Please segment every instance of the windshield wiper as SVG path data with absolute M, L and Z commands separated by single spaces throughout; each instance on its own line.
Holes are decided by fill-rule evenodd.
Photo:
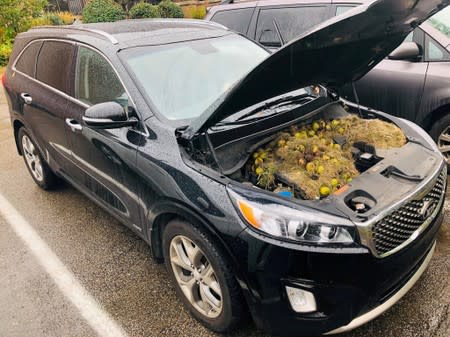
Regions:
M 265 119 L 273 115 L 277 114 L 286 110 L 292 110 L 292 108 L 284 109 L 281 111 L 276 109 L 282 108 L 284 106 L 293 104 L 297 103 L 301 106 L 303 104 L 302 99 L 303 101 L 306 97 L 310 97 L 307 93 L 302 95 L 294 96 L 288 96 L 266 103 L 262 106 L 247 113 L 239 117 L 233 121 L 223 121 L 216 124 L 216 126 L 220 126 L 241 125 L 246 124 L 253 123 L 260 120 Z M 248 118 L 256 114 L 262 114 L 263 115 L 256 116 L 252 118 Z
M 285 105 L 289 105 L 295 103 L 300 103 L 305 97 L 309 97 L 308 93 L 303 95 L 295 96 L 289 96 L 282 98 L 276 100 L 271 102 L 265 103 L 264 106 L 259 109 L 254 110 L 250 112 L 239 117 L 236 121 L 240 121 L 244 120 L 253 115 L 261 112 L 267 110 L 274 110 Z M 264 114 L 266 115 L 259 117 L 255 117 L 257 118 L 266 117 L 272 115 L 270 114 Z

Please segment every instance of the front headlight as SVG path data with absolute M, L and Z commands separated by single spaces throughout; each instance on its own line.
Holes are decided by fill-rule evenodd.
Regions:
M 244 220 L 248 224 L 255 229 L 275 237 L 312 244 L 346 244 L 354 242 L 355 231 L 353 223 L 345 219 L 317 211 L 306 209 L 302 210 L 289 207 L 275 202 L 276 201 L 259 199 L 243 195 L 228 187 L 228 192 L 237 210 Z

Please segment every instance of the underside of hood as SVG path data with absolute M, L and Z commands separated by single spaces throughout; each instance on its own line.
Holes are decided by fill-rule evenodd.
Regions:
M 376 0 L 359 6 L 343 15 L 331 19 L 307 32 L 283 47 L 262 62 L 211 106 L 182 133 L 183 139 L 189 139 L 227 117 L 245 108 L 279 95 L 313 84 L 322 84 L 332 87 L 358 80 L 367 73 L 393 51 L 406 37 L 411 31 L 437 12 L 450 4 L 450 0 Z

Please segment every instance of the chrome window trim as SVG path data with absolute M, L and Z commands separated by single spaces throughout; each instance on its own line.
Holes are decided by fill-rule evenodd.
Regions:
M 97 53 L 104 58 L 111 67 L 119 80 L 125 91 L 127 95 L 128 99 L 131 104 L 131 105 L 136 112 L 138 112 L 136 105 L 128 90 L 126 86 L 115 67 L 106 55 L 97 49 L 91 46 L 84 43 L 79 42 L 75 42 L 77 46 L 86 47 L 84 48 L 90 49 Z M 141 117 L 140 115 L 138 119 L 141 124 L 145 132 L 137 131 L 139 130 L 134 130 L 135 132 L 140 134 L 146 137 L 150 136 L 150 134 L 143 120 L 142 115 Z M 88 107 L 93 106 L 87 104 L 76 98 L 74 99 L 88 106 Z M 129 118 L 128 111 L 129 110 L 125 111 L 127 116 L 127 120 Z M 76 61 L 78 61 L 78 54 L 77 52 L 77 57 Z M 77 68 L 74 70 L 77 71 Z M 76 75 L 75 78 L 76 80 Z
M 399 251 L 408 245 L 418 237 L 431 223 L 436 218 L 445 199 L 445 192 L 442 195 L 435 209 L 430 217 L 404 242 L 395 248 L 383 254 L 379 255 L 376 250 L 372 235 L 372 229 L 374 224 L 386 217 L 413 200 L 419 200 L 426 196 L 434 187 L 441 174 L 446 168 L 447 163 L 443 161 L 441 165 L 423 182 L 420 185 L 420 186 L 407 196 L 406 196 L 373 218 L 366 222 L 355 222 L 361 239 L 361 244 L 368 248 L 370 250 L 374 257 L 381 259 L 391 255 Z M 444 191 L 446 184 L 446 179 L 444 184 Z
M 97 53 L 107 61 L 107 62 L 111 67 L 119 80 L 125 91 L 130 102 L 131 102 L 131 106 L 136 110 L 136 106 L 127 88 L 124 83 L 119 74 L 109 59 L 102 52 L 95 48 L 86 44 L 79 42 L 75 42 L 76 45 L 82 47 L 89 49 Z M 76 98 L 75 99 L 77 100 L 81 102 L 82 102 L 82 101 Z M 78 55 L 77 53 L 77 57 L 76 61 L 78 61 Z M 89 105 L 87 106 L 93 106 L 91 105 L 87 104 Z M 128 117 L 128 113 L 127 111 L 127 115 Z M 85 105 L 86 103 L 83 102 Z M 75 64 L 78 65 L 78 64 L 79 63 Z M 76 80 L 76 75 L 75 78 Z
M 30 76 L 18 70 L 17 71 L 16 65 L 24 53 L 29 47 L 33 43 L 44 42 L 40 39 L 36 39 L 31 41 L 20 51 L 18 55 L 14 61 L 12 67 L 10 68 L 14 71 L 26 76 L 30 77 Z M 36 75 L 37 63 L 37 61 L 36 60 L 34 67 L 34 75 Z M 37 58 L 39 56 L 40 52 L 41 48 L 42 50 L 43 43 L 42 44 L 37 54 Z M 35 77 L 31 78 L 34 79 L 34 78 Z
M 111 62 L 104 53 L 93 47 L 81 42 L 64 39 L 50 38 L 43 38 L 41 39 L 36 39 L 29 42 L 22 50 L 16 58 L 12 66 L 12 70 L 36 82 L 37 83 L 41 84 L 55 92 L 61 94 L 69 99 L 75 103 L 77 103 L 86 108 L 92 106 L 51 86 L 43 82 L 20 71 L 16 69 L 16 64 L 21 56 L 28 47 L 33 43 L 40 41 L 44 42 L 49 41 L 53 41 L 67 43 L 72 45 L 85 47 L 92 50 L 96 52 L 106 60 L 111 67 L 118 78 L 121 84 L 124 88 L 127 95 L 132 104 L 133 108 L 137 108 L 127 88 L 124 83 L 119 74 Z
M 96 52 L 106 60 L 113 70 L 120 82 L 124 89 L 133 108 L 136 112 L 138 111 L 136 107 L 135 103 L 122 79 L 110 60 L 104 53 L 93 47 L 84 43 L 77 41 L 65 39 L 51 38 L 39 38 L 31 41 L 25 46 L 16 58 L 11 68 L 13 72 L 17 72 L 28 79 L 36 83 L 41 85 L 57 94 L 58 94 L 72 102 L 81 106 L 87 109 L 92 106 L 51 86 L 43 82 L 20 71 L 16 69 L 16 64 L 24 52 L 32 43 L 49 41 L 53 41 L 67 43 L 72 45 L 85 47 L 92 50 Z M 145 133 L 139 131 L 135 131 L 147 137 L 150 135 L 141 115 L 139 119 L 145 131 Z M 76 63 L 78 59 L 78 52 L 75 59 Z M 128 111 L 126 111 L 127 116 L 128 118 Z M 37 59 L 36 61 L 36 67 L 37 65 Z
M 38 42 L 53 41 L 67 43 L 73 45 L 77 44 L 73 41 L 61 39 L 36 39 L 29 42 L 22 50 L 16 58 L 11 68 L 14 73 L 18 73 L 28 79 L 38 84 L 39 84 L 53 92 L 60 95 L 65 98 L 73 102 L 81 105 L 87 108 L 88 106 L 84 102 L 80 101 L 73 97 L 39 80 L 24 73 L 16 68 L 16 65 L 18 61 L 27 48 L 32 44 Z M 37 66 L 37 59 L 35 62 L 35 71 Z M 38 56 L 39 58 L 39 53 Z

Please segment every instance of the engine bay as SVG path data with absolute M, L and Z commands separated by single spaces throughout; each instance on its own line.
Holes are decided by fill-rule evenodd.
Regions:
M 277 133 L 272 140 L 260 146 L 253 152 L 245 165 L 241 168 L 242 182 L 285 196 L 308 200 L 322 199 L 327 197 L 349 183 L 356 177 L 383 159 L 377 155 L 377 150 L 388 150 L 394 148 L 399 148 L 406 144 L 407 140 L 400 128 L 393 124 L 379 119 L 363 119 L 355 114 L 347 114 L 341 117 L 330 119 L 318 119 L 311 122 L 292 126 Z

